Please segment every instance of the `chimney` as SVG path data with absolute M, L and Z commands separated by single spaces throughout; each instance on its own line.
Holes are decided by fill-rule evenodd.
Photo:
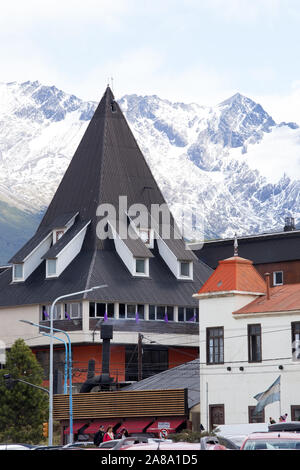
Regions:
M 291 231 L 295 230 L 295 221 L 294 217 L 285 217 L 285 221 L 284 232 Z
M 265 276 L 266 286 L 266 294 L 268 301 L 270 298 L 270 273 L 265 273 L 264 276 Z

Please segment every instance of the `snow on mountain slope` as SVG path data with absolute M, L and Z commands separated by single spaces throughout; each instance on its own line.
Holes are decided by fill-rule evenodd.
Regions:
M 259 104 L 244 96 L 237 94 L 215 107 L 206 107 L 195 104 L 173 103 L 155 96 L 126 95 L 118 101 L 159 185 L 176 218 L 180 223 L 183 207 L 203 217 L 205 235 L 209 237 L 231 236 L 236 230 L 240 235 L 282 229 L 284 216 L 291 214 L 298 220 L 300 216 L 299 190 L 300 186 L 300 130 L 295 123 L 276 123 Z M 86 103 L 53 87 L 46 87 L 37 82 L 0 84 L 0 199 L 20 209 L 33 213 L 43 210 L 49 203 L 78 145 L 96 106 L 94 102 Z M 188 237 L 194 238 L 199 236 L 198 232 L 187 232 Z

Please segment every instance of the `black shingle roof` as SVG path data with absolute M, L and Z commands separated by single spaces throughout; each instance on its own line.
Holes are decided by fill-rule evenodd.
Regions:
M 253 261 L 254 265 L 260 264 L 300 260 L 300 231 L 294 231 L 263 234 L 251 237 L 238 238 L 238 254 L 242 257 Z M 219 261 L 233 256 L 233 249 L 234 239 L 218 240 L 205 242 L 202 249 L 194 251 L 197 257 L 213 269 L 217 267 Z

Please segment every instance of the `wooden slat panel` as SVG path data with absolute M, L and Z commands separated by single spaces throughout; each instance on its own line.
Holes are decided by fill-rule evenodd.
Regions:
M 185 389 L 174 390 L 124 391 L 89 393 L 73 395 L 73 415 L 74 419 L 85 418 L 111 418 L 149 416 L 172 416 L 170 415 L 182 416 L 186 415 L 187 409 L 187 394 Z M 53 415 L 56 420 L 68 419 L 69 415 L 69 395 L 55 395 L 53 403 Z

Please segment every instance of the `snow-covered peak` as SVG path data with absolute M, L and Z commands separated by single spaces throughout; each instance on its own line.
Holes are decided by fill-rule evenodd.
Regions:
M 166 100 L 154 95 L 149 96 L 127 95 L 120 99 L 119 103 L 161 189 L 175 215 L 180 219 L 182 207 L 202 213 L 204 218 L 204 229 L 206 236 L 228 236 L 236 231 L 240 234 L 274 230 L 282 226 L 288 210 L 296 219 L 300 217 L 300 184 L 298 180 L 300 147 L 300 131 L 295 123 L 282 123 L 277 125 L 270 115 L 260 105 L 244 95 L 238 93 L 216 106 L 203 106 L 193 103 L 188 104 Z M 0 199 L 33 212 L 43 210 L 49 203 L 76 149 L 96 107 L 96 102 L 85 102 L 52 86 L 46 86 L 34 80 L 34 82 L 0 84 Z M 270 173 L 275 156 L 277 173 L 274 179 Z M 284 167 L 293 169 L 284 176 Z

